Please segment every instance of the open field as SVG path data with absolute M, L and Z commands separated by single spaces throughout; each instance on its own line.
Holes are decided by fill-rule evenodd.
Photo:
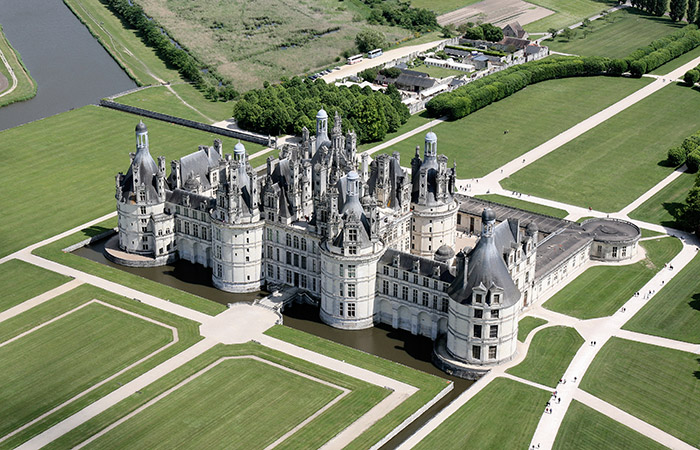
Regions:
M 448 386 L 448 381 L 372 355 L 296 330 L 282 326 L 275 326 L 267 331 L 266 334 L 301 347 L 306 348 L 336 359 L 345 361 L 349 363 L 408 384 L 421 389 L 398 407 L 378 421 L 366 432 L 353 441 L 346 449 L 365 449 L 371 446 Z
M 604 56 L 612 58 L 621 58 L 625 57 L 635 50 L 646 45 L 652 41 L 667 35 L 683 27 L 685 23 L 673 22 L 669 17 L 658 17 L 647 14 L 635 8 L 626 8 L 610 14 L 604 19 L 595 20 L 586 28 L 577 28 L 576 36 L 569 41 L 560 36 L 546 41 L 542 44 L 549 46 L 554 51 L 585 56 Z M 584 30 L 589 34 L 584 37 Z
M 608 212 L 618 211 L 633 201 L 668 175 L 672 169 L 664 165 L 668 148 L 680 144 L 684 138 L 700 128 L 700 117 L 686 113 L 700 108 L 700 94 L 679 85 L 669 85 L 637 103 L 573 140 L 524 168 L 502 182 L 504 188 Z
M 688 342 L 700 343 L 700 276 L 700 255 L 696 255 L 694 259 L 647 303 L 644 308 L 622 327 L 625 329 Z
M 418 450 L 439 449 L 443 450 L 471 448 L 488 449 L 506 449 L 527 448 L 538 423 L 546 402 L 550 398 L 551 393 L 508 379 L 498 378 L 490 383 L 456 412 L 448 418 L 414 448 Z
M 522 342 L 526 342 L 525 341 L 532 330 L 548 322 L 546 320 L 530 316 L 528 316 L 521 319 L 518 323 L 518 340 Z
M 411 6 L 418 8 L 423 8 L 431 10 L 439 15 L 462 8 L 481 1 L 482 0 L 437 0 L 439 1 L 431 0 L 411 0 Z
M 119 172 L 126 172 L 129 166 L 129 152 L 135 151 L 134 128 L 138 121 L 138 116 L 93 106 L 88 106 L 0 132 L 0 140 L 3 144 L 0 154 L 5 162 L 0 169 L 1 188 L 0 207 L 4 212 L 0 230 L 0 256 L 4 256 L 22 248 L 115 210 L 114 189 L 114 177 Z M 226 138 L 154 120 L 147 120 L 152 156 L 166 155 L 167 162 L 197 150 L 199 145 L 211 145 L 216 137 L 222 138 L 224 151 L 231 152 L 237 140 Z M 31 191 L 25 187 L 27 180 L 31 180 L 34 187 Z M 33 224 L 29 230 L 25 225 L 29 223 Z M 17 152 L 18 147 L 26 151 Z M 46 195 L 35 195 L 39 191 Z
M 250 359 L 226 359 L 89 444 L 86 448 L 116 448 L 138 443 L 139 447 L 153 449 L 181 447 L 200 448 L 230 448 L 232 443 L 241 448 L 265 448 L 340 394 L 342 391 L 259 361 Z
M 527 0 L 531 3 L 554 11 L 556 13 L 524 26 L 525 30 L 529 32 L 545 32 L 551 28 L 560 29 L 574 24 L 610 8 L 617 5 L 619 2 L 612 0 Z
M 205 427 L 221 425 L 229 421 L 232 415 L 239 416 L 235 409 L 246 410 L 251 417 L 244 420 L 257 420 L 257 424 L 243 427 L 238 423 L 230 429 L 220 430 L 227 436 L 250 441 L 252 446 L 240 444 L 240 448 L 262 448 L 252 442 L 260 437 L 248 435 L 248 431 L 267 435 L 262 439 L 268 438 L 271 432 L 280 435 L 284 434 L 279 425 L 289 425 L 288 421 L 278 420 L 275 412 L 269 409 L 279 407 L 287 411 L 296 419 L 300 418 L 293 410 L 295 400 L 300 408 L 308 407 L 305 403 L 305 395 L 311 396 L 310 401 L 318 400 L 304 387 L 305 394 L 299 395 L 295 391 L 290 398 L 286 393 L 271 399 L 264 393 L 268 390 L 277 391 L 276 384 L 280 377 L 267 377 L 264 372 L 272 368 L 265 367 L 253 374 L 247 372 L 243 375 L 244 383 L 229 372 L 227 381 L 204 380 L 208 393 L 200 394 L 198 383 L 177 395 L 180 388 L 164 398 L 165 405 L 154 404 L 136 416 L 136 421 L 128 420 L 103 437 L 96 440 L 94 446 L 102 447 L 103 439 L 120 444 L 133 439 L 131 432 L 144 433 L 139 420 L 148 420 L 161 425 L 155 432 L 163 439 L 169 440 L 168 430 L 177 434 L 167 423 L 169 417 L 187 422 L 183 427 L 206 434 L 216 432 Z M 141 395 L 128 398 L 55 441 L 55 448 L 70 448 L 163 393 L 223 358 L 241 356 L 255 356 L 328 382 L 352 391 L 342 399 L 284 441 L 277 448 L 318 448 L 366 412 L 389 394 L 387 390 L 317 365 L 312 364 L 254 343 L 238 345 L 218 345 L 143 389 Z M 232 440 L 215 441 L 213 436 L 206 448 L 231 448 Z M 221 412 L 229 405 L 228 415 L 220 421 L 204 410 L 208 407 Z M 176 404 L 187 404 L 195 414 L 185 414 L 181 408 L 170 412 L 166 406 Z M 290 380 L 294 386 L 297 382 L 288 378 L 278 382 L 290 389 Z M 268 399 L 263 408 L 255 399 L 257 395 Z M 224 398 L 244 399 L 233 406 Z M 258 407 L 249 409 L 244 406 L 254 402 Z M 261 383 L 253 381 L 251 377 L 260 377 Z M 192 432 L 191 440 L 201 439 Z M 282 371 L 283 378 L 287 376 L 288 371 Z M 267 431 L 263 431 L 259 426 L 267 427 Z M 219 397 L 211 399 L 217 392 Z
M 71 278 L 44 269 L 25 262 L 20 260 L 10 260 L 0 265 L 0 292 L 2 292 L 2 296 L 0 296 L 0 311 L 4 311 L 45 292 L 61 285 L 71 280 Z
M 546 81 L 529 86 L 511 96 L 492 104 L 457 121 L 442 123 L 433 129 L 438 138 L 438 153 L 446 154 L 450 159 L 450 166 L 453 159 L 457 162 L 458 178 L 471 178 L 483 176 L 541 144 L 649 83 L 646 79 L 626 79 L 606 77 L 582 77 Z M 382 151 L 385 152 L 400 151 L 403 161 L 411 161 L 417 145 L 423 148 L 425 133 L 420 133 Z M 539 171 L 535 178 L 543 182 L 551 176 L 543 177 Z M 536 114 L 537 120 L 524 119 Z M 576 108 L 571 108 L 572 102 L 576 102 Z M 511 189 L 521 192 L 528 192 L 521 189 Z M 551 177 L 557 173 L 553 169 Z
M 629 214 L 630 218 L 636 219 L 669 227 L 679 228 L 675 221 L 673 214 L 679 210 L 683 205 L 689 191 L 694 184 L 696 174 L 683 173 L 683 174 L 649 199 Z
M 584 340 L 575 329 L 562 326 L 553 326 L 538 331 L 531 342 L 526 358 L 520 364 L 507 370 L 506 372 L 522 378 L 555 388 Z
M 34 418 L 71 398 L 99 381 L 159 349 L 173 339 L 171 330 L 100 304 L 92 303 L 22 337 L 0 348 L 0 356 L 4 367 L 0 374 L 0 382 L 4 388 L 0 392 L 0 435 L 4 435 Z
M 568 212 L 564 210 L 522 200 L 515 198 L 494 194 L 488 194 L 484 195 L 477 195 L 474 197 L 517 208 L 559 218 L 563 218 L 567 216 Z
M 182 80 L 177 71 L 168 67 L 157 55 L 154 49 L 145 45 L 141 39 L 140 32 L 130 28 L 128 24 L 115 15 L 101 0 L 63 0 L 66 4 L 87 27 L 107 51 L 137 84 L 143 85 L 158 84 L 162 82 L 174 82 Z
M 460 76 L 468 74 L 469 72 L 460 71 L 441 67 L 424 65 L 422 65 L 415 67 L 411 67 L 411 70 L 426 73 L 431 77 L 436 78 L 444 78 L 450 76 Z
M 596 450 L 604 448 L 608 450 L 649 449 L 665 449 L 665 447 L 630 428 L 575 400 L 569 406 L 557 435 L 553 448 L 557 450 L 562 450 L 574 448 L 578 450 Z
M 694 446 L 700 442 L 700 429 L 697 425 L 700 421 L 700 384 L 698 355 L 613 337 L 602 348 L 581 381 L 580 388 L 659 428 Z
M 199 2 L 195 4 L 187 0 L 175 0 L 164 3 L 158 0 L 141 0 L 140 4 L 148 15 L 157 19 L 173 38 L 204 63 L 214 68 L 223 76 L 232 80 L 236 89 L 240 91 L 261 87 L 263 81 L 275 82 L 284 76 L 288 77 L 314 71 L 340 61 L 342 52 L 353 48 L 355 35 L 363 29 L 370 28 L 383 32 L 389 44 L 412 35 L 409 31 L 398 27 L 370 26 L 364 20 L 369 10 L 364 4 L 352 2 L 339 3 L 335 0 L 323 0 L 312 2 L 299 2 L 288 0 L 265 0 L 254 2 L 239 0 L 224 3 L 214 2 Z
M 115 217 L 106 221 L 80 231 L 55 242 L 34 250 L 36 255 L 97 276 L 163 299 L 167 299 L 172 302 L 183 305 L 209 315 L 215 315 L 225 310 L 226 306 L 146 278 L 141 277 L 122 270 L 105 265 L 71 253 L 64 253 L 62 249 L 117 227 L 117 218 Z
M 682 244 L 677 238 L 665 237 L 659 239 L 643 241 L 639 244 L 647 251 L 647 258 L 634 264 L 621 266 L 595 266 L 589 268 L 551 298 L 543 304 L 545 308 L 581 319 L 588 319 L 612 315 L 628 300 L 669 261 L 681 250 Z
M 116 98 L 115 101 L 120 103 L 150 110 L 205 123 L 210 123 L 232 117 L 233 102 L 212 102 L 205 98 L 202 93 L 190 84 L 184 83 L 170 86 L 182 99 L 197 110 L 196 111 L 186 105 L 179 99 L 165 86 L 155 86 Z
M 8 69 L 5 66 L 4 62 L 0 59 L 0 74 L 6 83 L 6 88 L 0 88 L 0 107 L 16 102 L 27 100 L 35 96 L 37 91 L 37 85 L 23 64 L 20 55 L 14 50 L 2 31 L 2 27 L 0 23 L 0 51 L 12 69 L 17 79 L 17 84 L 13 91 L 4 95 L 1 94 L 12 89 L 13 81 Z M 0 81 L 0 85 L 5 84 Z
M 89 302 L 95 299 L 175 328 L 178 332 L 178 341 L 141 363 L 65 406 L 0 444 L 0 448 L 14 448 L 31 437 L 71 415 L 185 349 L 200 339 L 198 324 L 89 285 L 81 285 L 55 298 L 0 323 L 0 342 L 6 342 L 82 305 L 86 306 L 26 335 L 0 348 L 5 362 L 11 356 L 15 359 L 11 367 L 4 367 L 2 376 L 4 389 L 0 392 L 2 416 L 0 436 L 30 418 L 46 412 L 53 407 L 158 349 L 173 340 L 171 330 L 106 306 Z M 25 406 L 18 407 L 16 402 L 21 402 Z M 6 396 L 14 397 L 6 403 Z

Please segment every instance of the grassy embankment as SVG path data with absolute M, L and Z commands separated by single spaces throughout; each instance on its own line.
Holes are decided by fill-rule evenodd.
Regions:
M 14 73 L 17 79 L 16 86 L 14 83 L 10 73 L 4 63 L 0 59 L 0 74 L 6 78 L 7 82 L 7 89 L 0 91 L 0 107 L 13 103 L 27 100 L 32 98 L 36 95 L 37 89 L 37 85 L 26 68 L 19 54 L 11 45 L 4 34 L 0 24 L 0 51 L 4 56 Z M 2 94 L 9 91 L 14 85 L 14 90 L 10 93 L 3 95 Z

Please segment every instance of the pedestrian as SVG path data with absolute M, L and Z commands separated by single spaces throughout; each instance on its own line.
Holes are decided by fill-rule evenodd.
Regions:
M 561 399 L 559 396 L 557 399 L 557 404 L 560 404 L 561 400 Z
M 573 379 L 574 383 L 577 381 L 577 377 L 575 375 Z
M 525 163 L 525 158 L 523 158 L 522 162 Z

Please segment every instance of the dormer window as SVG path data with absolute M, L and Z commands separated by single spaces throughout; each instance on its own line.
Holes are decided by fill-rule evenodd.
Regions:
M 478 293 L 474 294 L 475 302 L 475 303 L 479 304 L 483 303 L 483 294 Z
M 146 200 L 146 196 L 145 192 L 140 192 L 139 196 L 140 200 L 140 201 L 144 201 Z
M 349 246 L 348 249 L 348 254 L 352 255 L 356 255 L 357 253 L 357 247 L 355 246 Z
M 500 302 L 500 294 L 494 294 L 496 293 L 492 294 L 492 303 L 495 304 L 499 304 Z
M 358 230 L 353 228 L 348 230 L 348 240 L 352 242 L 356 242 L 358 238 Z

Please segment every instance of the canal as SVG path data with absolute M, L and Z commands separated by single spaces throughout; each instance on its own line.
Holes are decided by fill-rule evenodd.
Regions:
M 0 131 L 5 129 L 89 104 L 96 104 L 101 98 L 136 87 L 133 82 L 61 0 L 0 0 L 0 23 L 8 40 L 19 53 L 38 86 L 38 93 L 33 99 L 0 108 Z
M 454 389 L 382 448 L 390 449 L 397 446 L 470 386 L 473 382 L 450 376 L 436 368 L 431 361 L 433 342 L 424 336 L 415 336 L 403 330 L 395 330 L 384 325 L 362 330 L 351 331 L 335 329 L 321 322 L 319 318 L 318 308 L 307 304 L 295 304 L 284 309 L 283 316 L 284 325 L 375 355 L 454 382 Z M 213 287 L 211 280 L 211 270 L 182 260 L 174 264 L 153 268 L 130 268 L 115 264 L 107 260 L 103 254 L 105 239 L 73 251 L 79 256 L 162 283 L 223 304 L 241 301 L 251 301 L 267 293 L 237 294 L 226 293 Z

